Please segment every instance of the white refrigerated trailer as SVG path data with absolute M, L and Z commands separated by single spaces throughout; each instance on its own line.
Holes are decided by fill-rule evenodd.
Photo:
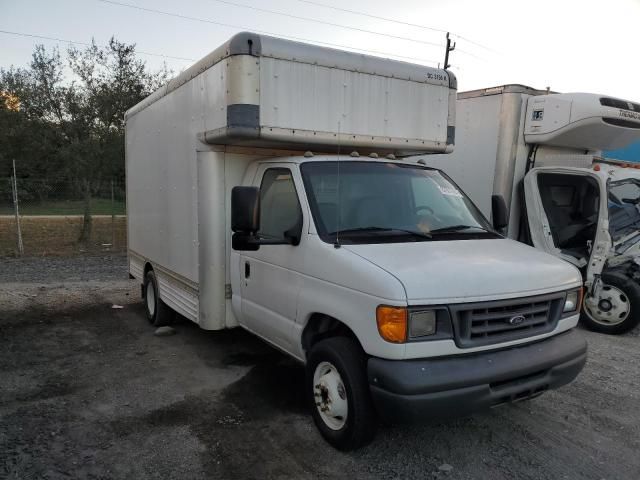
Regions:
M 497 235 L 485 218 L 446 177 L 413 161 L 396 160 L 403 155 L 452 151 L 454 134 L 456 80 L 448 71 L 313 46 L 247 33 L 239 34 L 126 113 L 126 147 L 129 271 L 142 285 L 148 318 L 157 325 L 167 322 L 173 310 L 209 330 L 241 326 L 307 365 L 306 389 L 315 422 L 323 436 L 336 447 L 348 450 L 368 442 L 375 430 L 377 416 L 420 419 L 464 414 L 508 402 L 529 398 L 568 383 L 579 373 L 586 359 L 585 341 L 573 330 L 578 320 L 581 280 L 578 270 L 548 255 Z M 532 266 L 524 275 L 521 262 Z
M 458 93 L 456 147 L 451 155 L 436 155 L 423 157 L 427 165 L 443 169 L 462 187 L 485 214 L 489 215 L 496 196 L 506 200 L 509 221 L 505 232 L 509 238 L 517 239 L 569 262 L 581 269 L 585 282 L 584 322 L 593 329 L 608 333 L 622 333 L 640 323 L 640 194 L 640 176 L 637 169 L 627 168 L 627 164 L 602 158 L 602 151 L 622 148 L 640 137 L 640 103 L 589 93 L 552 93 L 520 85 L 508 85 Z

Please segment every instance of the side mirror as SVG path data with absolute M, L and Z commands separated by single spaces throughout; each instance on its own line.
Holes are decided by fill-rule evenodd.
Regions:
M 256 187 L 237 186 L 232 189 L 231 196 L 231 227 L 233 232 L 232 239 L 232 249 L 238 251 L 255 251 L 259 249 L 261 245 L 292 245 L 296 246 L 300 243 L 302 227 L 302 216 L 300 215 L 298 220 L 292 228 L 283 233 L 283 238 L 277 239 L 261 238 L 257 235 L 260 228 L 260 190 Z
M 260 195 L 259 188 L 255 187 L 237 186 L 232 188 L 231 197 L 231 227 L 233 232 L 248 235 L 253 235 L 260 229 Z
M 508 225 L 509 219 L 508 211 L 506 205 L 505 201 L 502 195 L 492 195 L 492 215 L 493 225 L 496 230 L 501 230 Z

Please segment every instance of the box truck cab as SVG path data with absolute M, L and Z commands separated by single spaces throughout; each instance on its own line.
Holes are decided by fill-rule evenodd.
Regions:
M 486 214 L 493 194 L 507 199 L 510 220 L 507 231 L 509 237 L 523 241 L 574 265 L 582 271 L 586 290 L 583 322 L 592 329 L 608 333 L 623 333 L 640 323 L 639 249 L 640 237 L 640 171 L 625 164 L 601 158 L 601 151 L 620 148 L 640 137 L 640 104 L 600 95 L 581 93 L 555 94 L 516 85 L 459 93 L 458 112 L 459 123 L 456 152 L 445 158 L 439 155 L 427 157 L 426 164 L 444 168 L 464 187 L 469 187 L 472 199 L 482 205 Z M 481 119 L 485 124 L 479 127 L 474 126 Z
M 306 394 L 315 423 L 326 440 L 341 450 L 358 447 L 373 438 L 379 416 L 389 421 L 441 419 L 533 397 L 572 381 L 586 361 L 586 344 L 573 327 L 577 326 L 583 282 L 576 268 L 552 256 L 503 237 L 447 175 L 417 162 L 398 159 L 401 154 L 451 151 L 454 134 L 455 78 L 447 71 L 337 51 L 251 34 L 240 34 L 127 113 L 126 128 L 130 274 L 141 282 L 148 317 L 156 326 L 166 322 L 174 310 L 208 330 L 242 327 L 306 365 Z M 498 208 L 494 220 L 499 228 L 506 221 Z

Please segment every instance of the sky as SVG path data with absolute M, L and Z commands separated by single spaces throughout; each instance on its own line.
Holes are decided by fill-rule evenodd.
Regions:
M 450 31 L 457 45 L 449 58 L 461 91 L 516 83 L 563 92 L 592 92 L 640 101 L 640 40 L 636 28 L 640 20 L 640 0 L 537 0 L 533 2 L 492 0 L 349 0 L 180 0 L 0 0 L 0 31 L 11 32 L 88 43 L 94 38 L 98 44 L 106 44 L 111 36 L 128 43 L 136 43 L 138 51 L 169 56 L 140 55 L 152 69 L 160 68 L 164 61 L 176 74 L 224 42 L 236 32 L 246 30 L 304 39 L 310 43 L 323 42 L 372 52 L 376 55 L 435 66 L 444 61 L 445 31 Z M 0 33 L 0 67 L 27 66 L 36 43 L 67 49 L 68 43 Z M 122 6 L 129 5 L 195 18 L 199 21 Z M 328 6 L 364 13 L 369 16 L 332 9 Z M 284 13 L 279 15 L 264 10 Z

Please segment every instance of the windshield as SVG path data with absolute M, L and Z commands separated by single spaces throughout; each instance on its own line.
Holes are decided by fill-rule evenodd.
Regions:
M 390 162 L 334 161 L 330 162 L 307 162 L 300 167 L 318 233 L 325 241 L 334 242 L 338 236 L 340 243 L 380 243 L 479 238 L 496 238 L 497 235 L 473 203 L 440 171 L 427 168 Z
M 608 201 L 609 211 L 609 225 L 610 233 L 614 242 L 618 241 L 640 230 L 640 181 L 633 179 L 626 179 L 609 183 Z

